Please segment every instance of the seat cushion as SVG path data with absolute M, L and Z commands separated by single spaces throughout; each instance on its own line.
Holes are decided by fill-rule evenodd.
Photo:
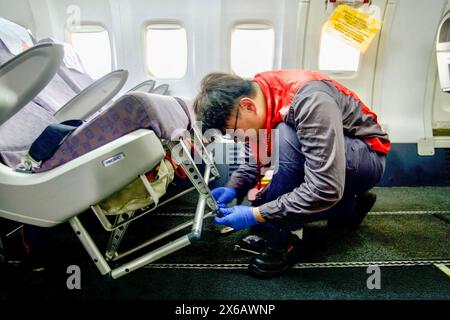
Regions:
M 145 93 L 143 92 L 133 92 L 123 96 L 115 102 L 94 115 L 84 124 L 67 137 L 52 157 L 43 163 L 42 167 L 34 171 L 39 172 L 46 171 L 61 165 L 122 136 L 138 129 L 152 129 L 159 138 L 169 140 L 175 139 L 186 130 L 189 124 L 188 117 L 176 99 L 172 97 Z

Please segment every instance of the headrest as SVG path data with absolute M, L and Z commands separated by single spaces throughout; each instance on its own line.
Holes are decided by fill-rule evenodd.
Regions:
M 64 48 L 64 52 L 63 65 L 68 68 L 79 72 L 84 74 L 87 73 L 82 63 L 81 59 L 71 44 L 64 42 L 62 42 L 53 38 L 47 38 L 40 40 L 39 43 L 57 43 L 62 44 Z
M 26 29 L 19 25 L 3 18 L 0 18 L 0 38 L 6 46 L 7 48 L 13 55 L 17 55 L 29 48 L 33 46 L 33 41 L 29 33 Z

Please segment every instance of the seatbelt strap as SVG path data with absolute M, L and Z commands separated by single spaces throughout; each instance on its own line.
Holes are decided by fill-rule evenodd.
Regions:
M 69 135 L 80 126 L 83 124 L 83 120 L 68 120 L 58 124 L 52 124 L 46 127 L 37 139 L 33 142 L 25 159 L 25 166 L 38 167 L 42 164 L 42 162 L 52 157 L 63 141 Z

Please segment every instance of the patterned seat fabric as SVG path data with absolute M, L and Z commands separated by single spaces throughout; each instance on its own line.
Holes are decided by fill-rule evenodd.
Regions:
M 135 130 L 143 128 L 152 129 L 159 138 L 169 140 L 176 139 L 178 135 L 186 130 L 190 122 L 185 112 L 175 98 L 168 96 L 157 95 L 140 92 L 133 92 L 123 96 L 113 104 L 106 108 L 95 114 L 84 124 L 71 134 L 62 144 L 51 158 L 44 162 L 40 169 L 34 170 L 37 172 L 47 171 L 61 165 L 122 136 Z

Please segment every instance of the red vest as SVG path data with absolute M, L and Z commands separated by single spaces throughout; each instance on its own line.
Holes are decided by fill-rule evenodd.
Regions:
M 331 82 L 338 90 L 347 96 L 352 96 L 355 101 L 359 103 L 362 109 L 363 113 L 372 117 L 378 125 L 377 116 L 370 108 L 365 105 L 355 93 L 336 81 L 323 74 L 315 71 L 297 70 L 276 70 L 256 74 L 253 79 L 260 87 L 265 97 L 267 106 L 267 116 L 266 129 L 269 130 L 273 128 L 279 123 L 283 121 L 283 117 L 288 111 L 294 97 L 301 88 L 310 81 L 318 81 L 322 80 Z M 375 138 L 363 138 L 364 141 L 369 144 L 372 150 L 387 154 L 391 147 L 389 139 Z M 268 146 L 270 146 L 270 141 L 267 142 Z

